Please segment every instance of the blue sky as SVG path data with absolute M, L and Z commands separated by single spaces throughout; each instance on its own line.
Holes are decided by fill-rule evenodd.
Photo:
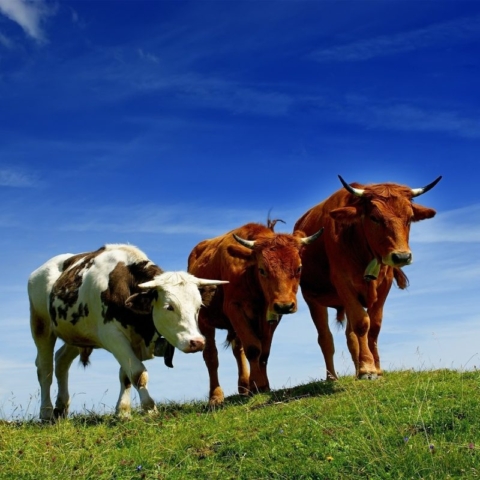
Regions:
M 105 243 L 127 242 L 139 246 L 165 270 L 185 270 L 189 251 L 199 242 L 251 221 L 265 221 L 268 215 L 285 220 L 276 230 L 290 232 L 298 217 L 339 188 L 338 173 L 349 182 L 369 183 L 391 181 L 419 188 L 443 174 L 443 181 L 417 201 L 438 211 L 436 218 L 413 225 L 410 239 L 415 262 L 405 269 L 411 284 L 407 291 L 393 290 L 387 302 L 379 345 L 384 369 L 475 368 L 479 363 L 480 313 L 477 305 L 480 271 L 480 203 L 478 167 L 480 140 L 479 86 L 480 70 L 480 2 L 474 1 L 345 0 L 211 1 L 100 1 L 0 0 L 0 337 L 0 417 L 37 415 L 39 406 L 34 347 L 30 334 L 26 284 L 29 273 L 55 254 L 93 250 Z M 325 366 L 305 304 L 301 301 L 298 313 L 284 318 L 275 335 L 269 368 L 272 387 L 281 388 L 325 377 Z M 176 354 L 174 370 L 168 370 L 159 359 L 147 362 L 151 392 L 156 400 L 207 400 L 208 379 L 202 356 Z M 109 353 L 97 351 L 87 372 L 75 364 L 70 371 L 74 410 L 112 411 L 118 394 L 117 365 Z M 236 371 L 231 352 L 221 352 L 220 379 L 227 395 L 235 393 Z M 346 349 L 344 333 L 334 326 L 337 370 L 343 375 L 352 374 L 352 363 Z

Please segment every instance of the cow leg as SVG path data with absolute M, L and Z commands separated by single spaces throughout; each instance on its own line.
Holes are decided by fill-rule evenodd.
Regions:
M 116 406 L 116 411 L 119 416 L 124 417 L 129 417 L 131 410 L 131 383 L 130 379 L 121 366 L 119 372 L 120 388 L 120 392 L 118 400 Z
M 250 366 L 250 373 L 249 388 L 251 393 L 269 391 L 268 379 L 265 375 L 265 371 L 260 366 L 260 358 L 262 351 L 262 345 L 260 340 L 250 326 L 243 313 L 237 304 L 228 304 L 224 309 L 227 316 L 230 320 L 237 337 L 239 338 L 243 346 L 245 354 Z
M 368 334 L 368 340 L 369 348 L 373 356 L 378 376 L 383 374 L 380 363 L 380 358 L 378 350 L 378 338 L 381 328 L 383 316 L 383 310 L 384 304 L 390 290 L 392 282 L 384 281 L 377 289 L 377 300 L 374 304 L 368 311 L 370 319 L 370 326 Z
M 51 400 L 50 391 L 53 378 L 53 357 L 56 340 L 56 336 L 51 332 L 49 324 L 37 315 L 32 310 L 30 320 L 32 335 L 34 341 L 37 349 L 37 354 L 35 362 L 37 369 L 37 375 L 40 387 L 41 396 L 40 415 L 41 420 L 51 421 L 53 418 L 53 405 Z
M 271 348 L 274 333 L 278 325 L 280 320 L 276 322 L 261 323 L 262 334 L 261 343 L 261 354 L 259 359 L 260 369 L 262 375 L 266 380 L 265 389 L 269 392 L 270 388 L 267 371 L 267 366 Z
M 210 386 L 209 391 L 209 405 L 214 406 L 222 404 L 224 400 L 224 394 L 219 382 L 218 373 L 219 362 L 218 357 L 218 352 L 215 339 L 215 328 L 208 325 L 204 322 L 200 322 L 201 332 L 205 337 L 205 347 L 203 351 L 203 357 L 208 370 Z
M 100 340 L 104 348 L 112 353 L 118 361 L 124 372 L 136 389 L 139 395 L 141 407 L 144 411 L 149 413 L 156 411 L 156 406 L 148 391 L 148 373 L 144 365 L 135 354 L 129 341 L 121 332 L 105 329 Z M 116 413 L 121 416 L 127 412 L 117 409 Z
M 262 353 L 262 345 L 259 339 L 253 333 L 246 331 L 239 335 L 241 341 L 244 346 L 245 355 L 248 360 L 250 368 L 249 383 L 249 389 L 250 393 L 262 392 L 269 391 L 269 384 L 268 379 L 266 376 L 266 369 L 261 367 L 260 360 Z
M 238 393 L 241 395 L 249 395 L 249 383 L 250 375 L 248 363 L 245 354 L 241 341 L 236 337 L 232 343 L 232 348 L 233 354 L 236 360 L 238 368 Z
M 304 298 L 309 308 L 312 319 L 318 333 L 318 337 L 317 340 L 322 352 L 326 366 L 326 380 L 336 380 L 338 379 L 334 365 L 334 356 L 335 350 L 333 338 L 328 323 L 328 308 L 322 305 L 313 297 L 308 296 L 308 294 L 304 294 Z
M 362 379 L 373 379 L 377 378 L 377 370 L 375 366 L 374 359 L 369 347 L 369 343 L 368 334 L 370 326 L 370 319 L 368 314 L 360 304 L 356 302 L 345 302 L 350 307 L 346 308 L 347 321 L 346 334 L 348 347 L 355 365 L 357 378 Z
M 73 361 L 79 354 L 79 348 L 65 344 L 55 353 L 55 373 L 58 384 L 58 392 L 54 412 L 54 418 L 62 418 L 67 417 L 70 403 L 70 399 L 68 387 L 68 383 L 69 369 Z

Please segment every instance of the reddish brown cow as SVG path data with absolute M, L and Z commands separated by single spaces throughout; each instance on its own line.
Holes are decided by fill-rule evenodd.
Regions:
M 328 379 L 337 379 L 333 361 L 334 349 L 333 339 L 328 324 L 327 307 L 337 308 L 337 320 L 343 320 L 345 312 L 347 319 L 346 334 L 348 347 L 355 365 L 357 378 L 375 378 L 382 373 L 377 345 L 383 314 L 383 307 L 394 278 L 400 288 L 406 288 L 408 280 L 400 268 L 411 263 L 413 259 L 408 242 L 411 222 L 432 218 L 436 211 L 416 204 L 411 200 L 431 189 L 440 181 L 440 177 L 426 187 L 415 189 L 392 183 L 365 185 L 355 184 L 349 185 L 339 176 L 344 187 L 319 204 L 307 211 L 296 223 L 294 228 L 304 231 L 307 235 L 324 226 L 325 234 L 310 248 L 305 250 L 302 257 L 304 266 L 301 279 L 301 290 L 318 332 L 318 341 L 325 359 Z
M 269 222 L 268 226 L 250 223 L 218 237 L 201 242 L 191 252 L 188 262 L 188 271 L 193 274 L 201 274 L 208 278 L 218 277 L 230 282 L 217 290 L 208 308 L 201 309 L 199 317 L 199 327 L 206 340 L 204 355 L 210 378 L 209 404 L 214 405 L 223 403 L 224 397 L 218 378 L 218 354 L 215 342 L 215 328 L 228 330 L 227 339 L 231 344 L 238 367 L 238 390 L 240 394 L 269 390 L 267 364 L 273 335 L 282 315 L 294 313 L 297 309 L 296 293 L 298 289 L 302 267 L 300 254 L 304 245 L 310 244 L 321 234 L 321 230 L 306 238 L 303 232 L 297 231 L 292 234 L 280 234 L 273 231 L 275 222 Z

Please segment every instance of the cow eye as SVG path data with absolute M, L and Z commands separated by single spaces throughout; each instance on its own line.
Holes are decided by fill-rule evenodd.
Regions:
M 173 311 L 175 310 L 173 306 L 174 305 L 168 304 L 165 307 L 165 309 L 169 311 Z
M 297 274 L 300 274 L 302 270 L 302 266 L 299 266 L 297 269 Z
M 260 275 L 264 276 L 265 278 L 266 274 L 266 273 L 265 269 L 261 268 L 259 268 L 259 271 Z
M 378 224 L 382 223 L 381 222 L 380 219 L 373 215 L 370 215 L 370 220 L 375 223 Z

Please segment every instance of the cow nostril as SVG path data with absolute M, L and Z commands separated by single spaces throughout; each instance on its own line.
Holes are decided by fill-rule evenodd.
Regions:
M 196 352 L 204 349 L 205 344 L 204 340 L 198 339 L 193 339 L 195 340 L 190 340 L 190 348 L 192 352 Z
M 412 258 L 412 254 L 410 253 L 396 253 L 392 254 L 392 260 L 395 264 L 400 265 L 398 264 L 403 264 L 403 265 L 411 263 Z
M 290 302 L 292 303 L 275 303 L 274 305 L 274 309 L 276 313 L 281 314 L 287 314 L 293 312 L 295 309 L 295 302 Z

